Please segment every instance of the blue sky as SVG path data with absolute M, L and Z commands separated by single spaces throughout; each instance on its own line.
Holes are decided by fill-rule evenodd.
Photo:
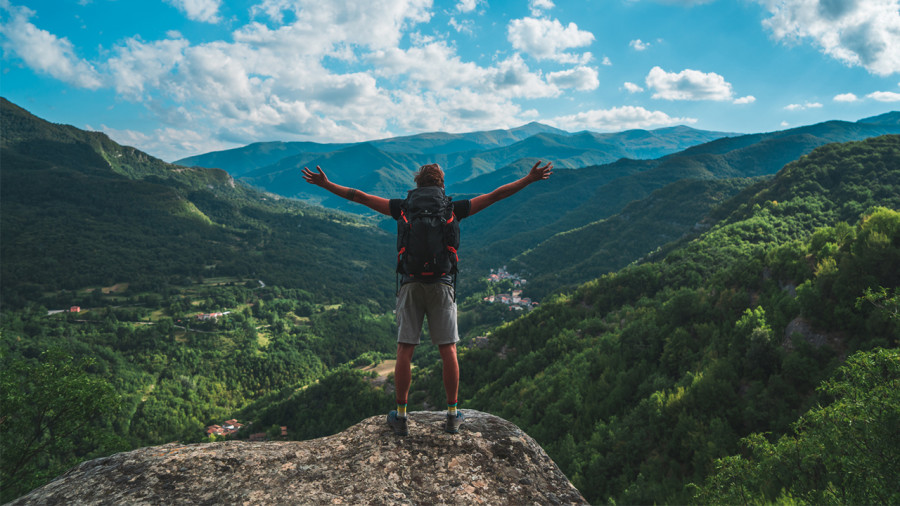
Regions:
M 900 108 L 900 0 L 131 0 L 0 0 L 0 94 L 46 120 L 104 132 L 117 141 L 169 161 L 196 154 L 271 140 L 337 142 L 358 141 L 433 131 L 461 132 L 514 127 L 534 120 L 570 131 L 589 130 L 603 132 L 677 125 L 731 132 L 766 132 L 833 119 L 854 120 Z

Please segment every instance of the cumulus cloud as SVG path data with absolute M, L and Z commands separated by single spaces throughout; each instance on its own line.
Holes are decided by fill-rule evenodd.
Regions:
M 588 31 L 580 30 L 574 22 L 564 26 L 557 20 L 530 18 L 514 19 L 509 23 L 507 31 L 507 38 L 514 48 L 530 55 L 540 60 L 549 59 L 564 63 L 585 63 L 591 59 L 591 53 L 584 53 L 580 55 L 567 52 L 569 49 L 588 46 L 594 41 L 594 35 Z
M 866 95 L 867 97 L 877 101 L 884 102 L 900 102 L 900 93 L 882 91 L 878 91 Z
M 636 84 L 631 82 L 626 82 L 622 85 L 628 92 L 633 94 L 634 93 L 643 92 L 644 90 L 645 89 Z
M 4 2 L 0 4 L 0 9 L 9 13 L 9 19 L 0 25 L 2 36 L 0 43 L 5 52 L 15 53 L 30 68 L 81 88 L 96 89 L 104 85 L 101 76 L 91 64 L 77 56 L 71 42 L 65 38 L 60 38 L 44 30 L 40 29 L 29 21 L 35 12 L 26 7 L 18 7 Z
M 549 10 L 554 8 L 555 4 L 550 0 L 529 0 L 529 8 L 532 15 L 536 17 L 541 15 L 543 10 Z
M 871 73 L 883 76 L 900 72 L 900 11 L 897 0 L 756 0 L 770 12 L 771 16 L 763 22 L 777 40 L 792 42 L 809 40 L 825 54 L 852 66 L 862 66 Z
M 144 103 L 161 120 L 176 130 L 190 124 L 193 133 L 203 132 L 211 146 L 244 144 L 270 138 L 328 140 L 339 138 L 356 141 L 388 134 L 391 120 L 415 112 L 402 109 L 404 95 L 379 86 L 371 72 L 336 72 L 323 66 L 326 57 L 355 61 L 396 45 L 399 38 L 417 22 L 430 20 L 429 0 L 380 0 L 320 5 L 312 1 L 265 0 L 256 6 L 255 14 L 277 19 L 281 13 L 295 17 L 291 24 L 271 26 L 254 22 L 232 31 L 232 42 L 220 41 L 191 45 L 177 33 L 169 33 L 167 39 L 147 42 L 137 38 L 127 39 L 111 50 L 104 67 L 109 83 L 121 96 Z M 183 143 L 174 143 L 155 153 L 165 153 L 169 160 L 196 153 Z M 464 63 L 447 54 L 438 61 L 452 72 L 467 68 Z M 559 89 L 541 80 L 542 91 L 533 93 L 553 96 Z M 134 144 L 149 150 L 159 145 L 150 138 Z M 474 66 L 462 76 L 484 75 Z M 434 95 L 444 92 L 438 84 Z M 436 99 L 437 103 L 445 104 L 448 100 Z M 130 134 L 118 132 L 126 140 Z M 497 101 L 504 100 L 499 91 Z M 444 122 L 448 117 L 437 115 Z
M 756 98 L 751 95 L 750 95 L 738 98 L 733 101 L 734 104 L 749 104 L 755 102 Z
M 184 13 L 190 20 L 209 23 L 218 23 L 221 19 L 218 13 L 221 4 L 221 0 L 164 0 L 168 3 L 174 6 Z
M 172 38 L 150 43 L 146 43 L 136 38 L 126 40 L 124 44 L 117 48 L 114 55 L 107 61 L 107 67 L 112 77 L 113 85 L 118 93 L 134 98 L 140 98 L 148 86 L 155 89 L 165 82 L 167 76 L 183 59 L 185 50 L 189 47 L 188 42 L 176 33 L 171 33 Z
M 642 107 L 625 106 L 608 109 L 592 110 L 571 115 L 558 117 L 546 122 L 552 125 L 566 130 L 575 131 L 583 130 L 612 131 L 642 128 L 656 128 L 681 124 L 696 123 L 697 119 L 686 117 L 672 117 L 661 111 L 650 111 Z
M 562 88 L 572 88 L 581 91 L 588 91 L 596 89 L 599 87 L 598 71 L 595 69 L 584 66 L 580 66 L 573 69 L 549 73 L 547 77 L 548 82 Z
M 463 13 L 471 12 L 475 10 L 478 4 L 478 0 L 460 0 L 456 5 L 456 10 Z
M 804 110 L 809 109 L 820 108 L 824 106 L 820 103 L 816 102 L 806 102 L 803 104 L 790 104 L 784 107 L 784 110 L 793 111 Z
M 543 80 L 540 75 L 530 70 L 520 55 L 516 54 L 490 67 L 482 67 L 472 62 L 464 62 L 444 41 L 431 41 L 425 44 L 407 49 L 394 48 L 373 52 L 368 58 L 377 68 L 377 75 L 406 83 L 406 89 L 440 93 L 462 88 L 490 95 L 495 94 L 497 99 L 553 97 L 559 95 L 559 84 Z M 581 86 L 590 82 L 590 69 L 579 71 L 573 71 L 567 80 L 564 72 L 558 73 L 557 77 L 563 84 L 569 84 L 577 80 Z M 592 78 L 596 80 L 595 70 Z
M 649 48 L 651 44 L 643 42 L 641 39 L 636 39 L 629 42 L 629 46 L 638 51 L 643 51 Z
M 609 57 L 608 56 L 604 56 L 601 61 L 601 64 L 605 66 L 612 66 L 612 63 Z
M 702 100 L 723 101 L 732 100 L 733 96 L 732 85 L 725 81 L 724 77 L 715 73 L 705 73 L 695 70 L 687 69 L 677 73 L 670 73 L 657 66 L 651 69 L 645 79 L 646 85 L 654 91 L 653 98 L 668 100 L 689 100 L 693 101 Z
M 852 93 L 845 93 L 834 96 L 833 100 L 837 102 L 854 102 L 858 101 L 858 97 Z
M 318 48 L 353 44 L 375 48 L 396 46 L 410 26 L 430 21 L 432 0 L 347 0 L 340 2 L 323 2 L 319 0 L 263 0 L 251 9 L 256 14 L 262 13 L 274 21 L 281 23 L 286 12 L 296 19 L 291 24 L 272 29 L 256 22 L 236 32 L 247 37 L 258 37 L 258 43 L 264 43 L 269 39 L 276 43 L 287 43 L 304 53 L 318 52 Z

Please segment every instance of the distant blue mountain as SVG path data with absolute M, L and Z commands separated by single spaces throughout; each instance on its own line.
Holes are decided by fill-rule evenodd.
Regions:
M 682 126 L 651 130 L 632 130 L 614 133 L 577 132 L 571 133 L 538 123 L 529 123 L 518 128 L 457 134 L 437 132 L 385 139 L 362 143 L 326 144 L 307 142 L 272 142 L 251 144 L 245 147 L 193 156 L 175 162 L 181 165 L 223 169 L 255 186 L 280 195 L 317 202 L 328 207 L 359 211 L 358 207 L 309 187 L 303 181 L 300 173 L 303 167 L 320 165 L 333 181 L 379 195 L 400 196 L 411 186 L 413 172 L 424 163 L 438 163 L 445 169 L 447 185 L 457 191 L 478 193 L 487 191 L 527 169 L 537 160 L 552 160 L 557 168 L 577 168 L 608 163 L 622 158 L 653 159 L 728 135 L 722 132 L 704 131 Z
M 896 111 L 892 111 L 884 114 L 867 118 L 862 119 L 857 122 L 860 123 L 884 125 L 896 125 L 900 124 L 900 112 Z
M 192 156 L 176 161 L 178 165 L 223 169 L 236 177 L 249 173 L 266 166 L 275 165 L 283 159 L 303 154 L 311 154 L 322 155 L 342 150 L 357 144 L 368 144 L 388 153 L 406 153 L 416 155 L 427 155 L 482 151 L 508 145 L 540 133 L 556 133 L 566 135 L 566 132 L 540 123 L 533 122 L 514 129 L 477 132 L 458 134 L 436 132 L 390 138 L 360 143 L 335 143 L 327 144 L 311 142 L 261 142 L 242 147 Z

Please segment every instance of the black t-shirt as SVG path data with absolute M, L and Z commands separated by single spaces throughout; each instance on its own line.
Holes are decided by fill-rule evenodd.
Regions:
M 457 220 L 461 220 L 468 217 L 471 209 L 471 201 L 468 199 L 457 201 L 452 201 L 453 208 L 453 212 Z M 399 220 L 401 215 L 401 205 L 405 199 L 390 199 L 389 204 L 390 212 L 393 219 Z M 440 281 L 446 284 L 453 284 L 453 277 L 447 274 L 438 280 L 430 281 L 434 282 Z M 414 280 L 409 276 L 404 273 L 401 277 L 401 285 Z M 418 278 L 417 282 L 427 282 Z

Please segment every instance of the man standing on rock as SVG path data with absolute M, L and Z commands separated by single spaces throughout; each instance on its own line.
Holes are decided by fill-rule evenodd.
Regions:
M 419 344 L 423 322 L 427 316 L 432 343 L 438 346 L 443 365 L 443 380 L 448 406 L 445 432 L 457 434 L 464 417 L 458 407 L 459 371 L 456 344 L 459 340 L 457 325 L 457 308 L 455 300 L 455 247 L 448 248 L 453 257 L 452 269 L 438 269 L 442 272 L 423 272 L 403 266 L 404 262 L 399 261 L 398 270 L 402 276 L 397 298 L 398 347 L 394 378 L 396 390 L 397 409 L 389 413 L 387 419 L 395 434 L 408 435 L 407 401 L 411 382 L 411 361 L 415 348 Z M 320 167 L 316 166 L 316 173 L 304 167 L 302 176 L 307 182 L 321 187 L 342 198 L 362 204 L 379 213 L 391 216 L 400 222 L 408 222 L 407 217 L 419 214 L 433 215 L 429 212 L 420 213 L 413 208 L 414 193 L 422 190 L 444 200 L 448 208 L 452 205 L 452 215 L 443 220 L 443 225 L 464 219 L 517 192 L 534 182 L 548 179 L 552 173 L 552 163 L 541 166 L 539 160 L 525 176 L 518 180 L 499 187 L 491 192 L 468 200 L 452 201 L 444 195 L 444 173 L 438 164 L 422 165 L 414 178 L 418 188 L 411 191 L 407 199 L 387 199 L 367 194 L 358 190 L 341 186 L 330 181 Z M 398 239 L 399 257 L 409 254 Z

